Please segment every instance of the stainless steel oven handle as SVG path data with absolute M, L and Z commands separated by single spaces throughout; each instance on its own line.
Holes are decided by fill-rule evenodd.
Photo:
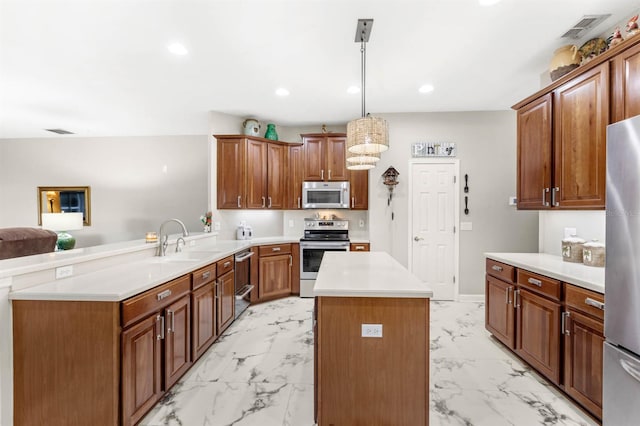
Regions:
M 349 248 L 349 242 L 330 242 L 316 243 L 312 243 L 300 242 L 300 249 L 316 249 L 339 248 Z
M 236 294 L 235 297 L 237 300 L 241 300 L 254 289 L 254 285 L 248 285 L 248 287 L 244 292 L 240 294 Z
M 255 254 L 253 253 L 255 252 L 249 252 L 241 256 L 237 256 L 235 257 L 235 261 L 236 263 L 240 263 L 248 259 Z

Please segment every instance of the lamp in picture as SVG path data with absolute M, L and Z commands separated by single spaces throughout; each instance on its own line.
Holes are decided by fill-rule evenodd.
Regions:
M 365 100 L 366 84 L 366 44 L 369 39 L 373 23 L 373 19 L 359 19 L 357 27 L 355 41 L 361 43 L 361 78 L 362 82 L 361 93 L 362 117 L 351 121 L 347 125 L 347 168 L 351 170 L 360 170 L 374 168 L 376 162 L 379 158 L 380 153 L 385 151 L 389 148 L 388 135 L 388 123 L 382 118 L 374 117 L 366 113 L 366 104 Z M 349 158 L 355 157 L 360 159 L 349 162 Z
M 69 250 L 75 248 L 76 240 L 68 231 L 83 229 L 83 213 L 42 213 L 42 228 L 51 230 L 57 232 L 58 237 L 57 244 L 57 250 Z

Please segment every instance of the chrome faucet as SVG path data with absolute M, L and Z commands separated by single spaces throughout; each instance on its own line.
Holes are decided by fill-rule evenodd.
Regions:
M 166 256 L 166 251 L 168 244 L 168 234 L 164 234 L 164 226 L 170 222 L 174 222 L 180 225 L 182 229 L 183 238 L 189 235 L 189 234 L 183 222 L 178 219 L 173 218 L 165 221 L 161 224 L 159 232 L 159 238 L 160 244 L 158 248 L 158 256 Z

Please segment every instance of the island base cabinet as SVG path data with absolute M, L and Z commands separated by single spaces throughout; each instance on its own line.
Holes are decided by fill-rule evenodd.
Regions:
M 318 297 L 317 302 L 317 379 L 315 384 L 317 395 L 317 422 L 319 426 L 366 425 L 422 426 L 429 424 L 429 299 L 419 298 L 392 298 Z M 383 337 L 379 338 L 362 337 L 362 324 L 381 324 Z
M 14 425 L 63 425 L 67 426 L 104 425 L 119 425 L 120 373 L 120 305 L 116 302 L 90 302 L 13 300 L 12 305 L 14 346 Z

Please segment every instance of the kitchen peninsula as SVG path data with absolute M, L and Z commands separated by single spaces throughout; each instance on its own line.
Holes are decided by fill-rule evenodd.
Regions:
M 429 322 L 431 289 L 385 252 L 325 253 L 314 288 L 316 303 L 314 314 L 315 370 L 315 418 L 319 426 L 330 425 L 366 424 L 429 425 Z

